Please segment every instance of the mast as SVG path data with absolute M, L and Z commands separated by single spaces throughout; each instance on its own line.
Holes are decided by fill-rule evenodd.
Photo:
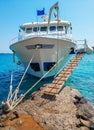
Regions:
M 51 18 L 51 16 L 53 9 L 56 9 L 57 11 L 57 20 L 59 17 L 59 11 L 58 2 L 56 2 L 50 9 L 49 13 L 48 24 L 48 29 L 49 31 L 49 26 Z
M 56 17 L 57 15 L 57 27 L 58 25 L 59 20 L 58 22 L 59 16 L 59 11 L 58 2 L 56 2 L 50 9 L 49 13 L 48 24 L 48 28 L 47 32 L 48 32 L 51 18 L 52 13 L 53 9 L 55 9 L 57 13 Z M 56 72 L 57 74 L 57 70 L 58 68 L 57 69 L 58 65 L 58 60 L 59 54 L 58 53 L 59 49 L 58 38 L 58 32 L 57 34 L 57 51 L 56 49 L 57 53 L 57 57 L 56 55 L 57 59 L 56 68 Z

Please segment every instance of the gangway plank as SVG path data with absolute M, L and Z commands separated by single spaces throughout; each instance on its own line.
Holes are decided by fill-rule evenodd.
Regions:
M 44 94 L 51 95 L 55 95 L 59 93 L 62 89 L 64 85 L 64 84 L 67 80 L 75 68 L 78 64 L 82 58 L 84 54 L 77 54 L 70 62 L 61 72 L 59 75 L 58 73 L 58 75 L 51 84 L 47 84 L 44 91 Z

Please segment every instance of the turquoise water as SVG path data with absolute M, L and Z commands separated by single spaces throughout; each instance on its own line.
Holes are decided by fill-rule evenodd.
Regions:
M 90 55 L 85 55 L 73 72 L 65 84 L 65 85 L 72 86 L 75 88 L 77 88 L 88 101 L 90 101 L 90 103 L 94 104 L 94 54 Z M 12 55 L 10 54 L 0 54 L 0 105 L 3 99 L 4 101 L 7 97 L 9 89 L 10 81 L 11 72 L 12 68 Z M 19 94 L 23 93 L 27 90 L 39 79 L 27 74 L 24 79 L 21 85 Z M 19 82 L 24 72 L 24 67 L 21 65 L 19 66 L 15 64 L 14 66 L 13 81 L 13 88 L 15 89 Z M 51 78 L 47 78 L 49 79 L 44 80 L 36 86 L 36 88 L 32 90 L 32 92 L 37 90 L 38 88 L 44 84 L 52 82 L 53 79 Z
M 91 55 L 84 55 L 83 59 L 81 60 L 79 64 L 75 69 L 65 84 L 66 85 L 73 86 L 73 87 L 78 89 L 86 99 L 92 103 L 94 106 L 94 53 Z
M 12 54 L 0 54 L 0 105 L 2 101 L 2 100 L 6 100 L 8 95 L 10 83 L 10 79 L 12 70 Z M 21 78 L 22 78 L 22 76 L 24 72 L 24 68 L 21 64 L 20 66 L 15 63 L 13 66 L 14 66 L 13 69 L 13 87 L 14 91 L 15 89 L 19 83 Z M 39 79 L 27 74 L 26 75 L 20 87 L 20 91 L 19 94 L 22 94 L 23 93 L 35 84 Z M 36 88 L 34 88 L 31 92 L 35 91 L 41 86 L 44 84 L 52 82 L 53 79 L 47 78 L 49 79 L 44 80 L 37 85 Z M 16 61 L 17 63 L 17 59 L 16 57 Z

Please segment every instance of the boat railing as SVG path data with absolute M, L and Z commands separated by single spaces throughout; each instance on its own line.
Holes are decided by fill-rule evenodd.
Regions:
M 9 42 L 10 44 L 11 45 L 17 42 L 18 40 L 18 36 L 15 37 Z
M 94 51 L 93 50 L 87 43 L 86 39 L 82 40 L 77 40 L 76 48 L 75 49 L 76 53 L 85 53 L 90 54 Z
M 63 39 L 71 41 L 75 41 L 73 40 L 72 39 L 72 35 L 70 34 L 66 34 L 63 32 L 59 32 L 55 31 L 53 32 L 47 32 L 49 33 L 45 32 L 37 32 L 28 34 L 26 33 L 21 33 L 17 36 L 13 38 L 10 42 L 10 45 L 20 41 L 22 41 L 30 38 L 37 37 L 35 36 L 40 37 L 45 37 L 45 36 L 50 38 L 54 37 L 55 38 Z

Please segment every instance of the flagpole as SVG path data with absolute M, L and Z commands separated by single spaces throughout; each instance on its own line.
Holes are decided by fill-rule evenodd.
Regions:
M 38 34 L 38 15 L 36 15 L 37 23 L 37 36 Z M 38 10 L 36 8 L 36 14 Z

